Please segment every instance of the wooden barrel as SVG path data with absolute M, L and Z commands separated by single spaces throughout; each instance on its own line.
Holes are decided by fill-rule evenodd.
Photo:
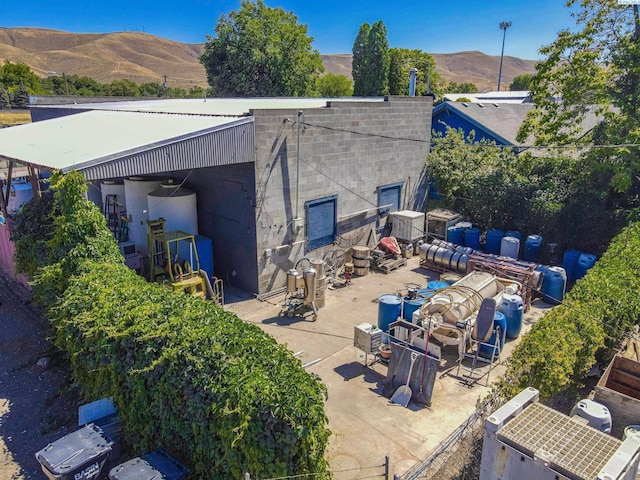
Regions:
M 344 269 L 345 273 L 353 273 L 354 271 L 354 264 L 351 262 L 346 262 L 344 266 Z
M 365 259 L 369 257 L 369 255 L 370 251 L 368 247 L 364 246 L 357 246 L 357 245 L 352 247 L 352 256 L 354 260 L 357 259 Z
M 364 259 L 353 258 L 353 264 L 355 268 L 369 268 L 370 264 L 370 260 L 368 258 Z
M 369 272 L 369 268 L 367 267 L 354 267 L 354 275 L 359 276 L 364 276 L 368 274 Z

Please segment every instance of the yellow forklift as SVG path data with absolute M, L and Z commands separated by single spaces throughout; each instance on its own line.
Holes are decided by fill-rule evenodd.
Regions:
M 204 299 L 208 299 L 222 306 L 224 302 L 223 285 L 220 279 L 209 279 L 206 272 L 200 269 L 197 249 L 194 235 L 179 230 L 165 231 L 165 219 L 147 220 L 150 261 L 149 281 L 164 284 L 173 290 L 200 297 Z

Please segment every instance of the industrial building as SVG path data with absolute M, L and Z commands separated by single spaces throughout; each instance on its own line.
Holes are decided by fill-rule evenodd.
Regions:
M 168 228 L 184 229 L 201 237 L 214 271 L 209 273 L 251 293 L 262 294 L 285 286 L 287 272 L 302 257 L 320 257 L 335 243 L 345 247 L 365 243 L 383 229 L 390 211 L 405 210 L 424 212 L 426 199 L 425 165 L 429 149 L 433 97 L 320 98 L 144 100 L 121 102 L 51 105 L 34 102 L 31 109 L 33 123 L 0 130 L 0 158 L 12 165 L 30 166 L 33 172 L 50 170 L 81 171 L 89 184 L 89 198 L 101 205 L 106 214 L 126 214 L 128 239 L 143 258 L 147 253 L 146 220 L 157 215 L 165 216 Z M 150 193 L 159 199 L 149 204 Z

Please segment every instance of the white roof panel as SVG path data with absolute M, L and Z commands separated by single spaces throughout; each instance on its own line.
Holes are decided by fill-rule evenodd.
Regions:
M 0 157 L 45 168 L 67 170 L 76 169 L 171 143 L 198 135 L 249 121 L 251 119 L 233 117 L 193 115 L 180 115 L 161 113 L 114 112 L 99 110 L 94 110 L 40 122 L 0 129 Z
M 35 108 L 57 108 L 114 110 L 148 112 L 181 113 L 215 115 L 222 115 L 237 116 L 249 114 L 251 110 L 272 109 L 297 109 L 326 107 L 328 102 L 383 102 L 385 97 L 350 97 L 328 98 L 301 98 L 217 98 L 197 99 L 156 99 L 113 102 L 88 103 L 55 105 L 34 105 Z

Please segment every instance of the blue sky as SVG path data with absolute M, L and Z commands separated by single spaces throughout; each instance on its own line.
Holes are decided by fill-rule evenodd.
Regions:
M 539 0 L 535 2 L 519 0 L 452 1 L 406 1 L 266 0 L 266 4 L 272 7 L 278 6 L 296 14 L 300 23 L 308 25 L 308 34 L 314 37 L 314 47 L 323 54 L 350 53 L 354 39 L 361 24 L 383 20 L 387 28 L 389 43 L 392 47 L 415 48 L 431 53 L 447 53 L 471 50 L 478 50 L 490 55 L 500 55 L 503 31 L 498 27 L 501 21 L 511 21 L 512 25 L 506 32 L 505 54 L 528 59 L 539 59 L 538 48 L 555 40 L 558 30 L 574 27 L 574 22 L 563 0 Z M 84 2 L 65 0 L 1 0 L 0 27 L 32 27 L 49 28 L 81 33 L 106 33 L 118 31 L 140 31 L 185 43 L 203 43 L 207 34 L 213 34 L 218 17 L 240 7 L 240 0 L 187 0 L 181 1 L 91 0 Z

